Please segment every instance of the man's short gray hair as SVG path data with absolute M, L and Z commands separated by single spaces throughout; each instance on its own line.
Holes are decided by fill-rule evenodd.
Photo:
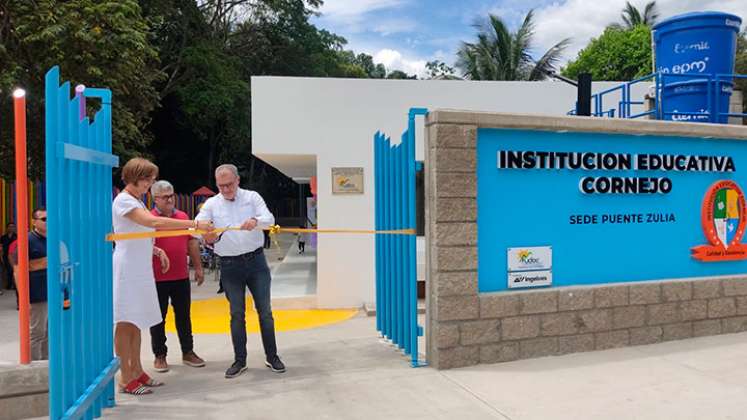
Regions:
M 156 182 L 151 186 L 151 193 L 154 197 L 162 195 L 164 193 L 169 192 L 173 193 L 174 191 L 172 184 L 164 180 L 160 180 Z
M 239 175 L 238 170 L 236 166 L 232 164 L 222 164 L 215 169 L 215 176 L 216 176 L 221 172 L 227 171 L 231 172 L 234 176 L 239 177 Z

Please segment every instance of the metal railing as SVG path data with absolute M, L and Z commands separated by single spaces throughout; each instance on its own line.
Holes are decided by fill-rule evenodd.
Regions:
M 418 337 L 423 335 L 423 328 L 417 322 L 417 269 L 416 239 L 414 235 L 376 235 L 376 322 L 378 331 L 406 354 L 411 356 L 412 367 L 424 366 L 424 362 L 419 361 L 418 344 Z M 375 220 L 376 230 L 416 229 L 416 178 L 417 164 L 415 154 L 415 119 L 417 115 L 426 115 L 428 110 L 421 108 L 411 108 L 408 117 L 408 128 L 402 135 L 402 142 L 393 146 L 390 138 L 379 132 L 374 135 L 375 177 Z
M 106 234 L 111 231 L 112 168 L 118 166 L 118 156 L 112 155 L 111 92 L 107 89 L 86 88 L 71 101 L 69 81 L 60 85 L 59 67 L 53 67 L 46 75 L 45 116 L 48 234 L 48 256 L 49 388 L 49 411 L 51 420 L 101 417 L 102 408 L 114 406 L 114 376 L 119 367 L 119 359 L 113 356 L 112 245 L 104 240 Z M 101 105 L 92 122 L 80 111 L 85 97 L 100 99 Z
M 716 122 L 721 121 L 723 117 L 747 117 L 747 113 L 734 113 L 721 110 L 720 100 L 713 100 L 715 95 L 720 94 L 719 89 L 723 89 L 724 83 L 730 83 L 735 79 L 747 79 L 747 75 L 739 74 L 721 74 L 681 73 L 677 74 L 656 72 L 602 91 L 592 95 L 592 116 L 600 117 L 633 119 L 643 117 L 651 117 L 660 120 L 670 117 L 675 120 L 677 116 L 693 118 L 694 117 L 704 122 Z M 695 111 L 665 111 L 666 97 L 662 92 L 666 89 L 672 87 L 674 83 L 681 83 L 684 82 L 702 83 L 706 85 L 706 106 L 703 110 Z M 632 107 L 645 105 L 645 101 L 633 100 L 631 90 L 635 84 L 653 82 L 653 94 L 651 98 L 653 105 L 649 110 L 641 112 L 634 112 Z M 620 97 L 616 107 L 606 108 L 604 101 L 605 97 L 618 92 Z M 566 115 L 577 115 L 577 103 L 575 108 L 569 111 Z

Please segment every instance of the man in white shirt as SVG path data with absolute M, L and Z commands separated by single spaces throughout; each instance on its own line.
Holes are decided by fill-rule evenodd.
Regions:
M 215 253 L 220 257 L 221 281 L 230 305 L 231 320 L 230 324 L 235 360 L 225 373 L 226 378 L 234 378 L 246 371 L 246 342 L 245 299 L 246 287 L 251 292 L 259 318 L 261 335 L 266 357 L 265 365 L 276 373 L 285 372 L 285 367 L 277 354 L 274 324 L 271 308 L 270 286 L 271 282 L 270 270 L 263 252 L 264 237 L 262 230 L 274 225 L 274 218 L 259 193 L 238 187 L 240 180 L 236 166 L 224 163 L 215 170 L 216 183 L 220 193 L 204 202 L 196 220 L 212 220 L 216 228 L 241 226 L 242 231 L 227 231 L 219 235 L 209 234 L 204 236 L 206 242 L 214 244 Z

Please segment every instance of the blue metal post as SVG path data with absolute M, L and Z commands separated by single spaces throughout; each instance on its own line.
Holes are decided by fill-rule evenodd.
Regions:
M 72 312 L 71 329 L 72 362 L 69 369 L 73 384 L 73 391 L 71 404 L 82 394 L 85 387 L 82 372 L 84 344 L 81 342 L 83 329 L 81 312 L 83 303 L 81 294 L 82 290 L 80 282 L 82 277 L 81 254 L 82 249 L 81 245 L 82 239 L 80 233 L 82 229 L 82 223 L 75 223 L 72 219 L 74 214 L 81 211 L 83 205 L 81 192 L 78 188 L 72 187 L 69 193 L 69 197 L 71 210 L 68 215 L 68 222 L 71 227 L 71 234 L 68 246 L 70 253 L 70 260 L 75 264 L 70 281 L 70 300 L 74 303 L 68 312 Z M 67 106 L 67 117 L 69 122 L 68 133 L 68 143 L 75 145 L 80 145 L 80 134 L 78 129 L 79 121 L 79 97 L 75 97 Z M 76 179 L 83 179 L 82 163 L 73 160 L 69 174 L 69 186 L 77 185 Z
M 405 236 L 401 235 L 397 235 L 397 239 L 399 243 L 400 249 L 399 255 L 400 295 L 399 305 L 400 309 L 400 336 L 399 347 L 406 351 L 407 323 L 407 282 L 406 257 Z M 399 175 L 398 179 L 399 199 L 399 224 L 398 229 L 402 229 L 406 228 L 406 207 L 405 194 L 406 196 L 405 185 L 407 173 L 406 171 L 407 147 L 405 140 L 407 135 L 403 135 L 403 139 L 400 144 Z
M 97 367 L 105 365 L 102 328 L 101 330 L 101 314 L 106 310 L 102 305 L 101 299 L 96 299 L 95 291 L 101 291 L 101 282 L 108 277 L 102 275 L 102 263 L 100 258 L 96 258 L 96 255 L 105 255 L 103 248 L 104 241 L 97 241 L 96 236 L 101 235 L 100 224 L 96 223 L 89 231 L 88 239 L 90 244 L 88 256 L 91 266 L 88 286 L 91 290 L 89 294 L 89 302 L 91 306 L 91 330 L 92 350 L 94 354 L 93 363 L 93 368 L 90 380 L 94 379 Z M 90 199 L 94 203 L 104 202 L 106 199 L 102 194 L 103 180 L 105 176 L 99 164 L 93 168 L 93 176 L 92 185 L 94 189 Z M 91 133 L 86 146 L 96 150 L 100 150 L 100 128 L 101 124 L 99 110 L 94 117 Z M 99 396 L 92 407 L 92 414 L 94 418 L 100 417 L 103 406 L 103 399 Z M 103 216 L 100 206 L 91 205 L 92 220 L 102 220 Z
M 67 408 L 75 402 L 76 383 L 74 375 L 69 366 L 75 359 L 75 350 L 73 342 L 73 337 L 75 330 L 72 324 L 73 310 L 67 310 L 62 313 L 61 325 L 63 336 L 63 358 L 64 364 L 63 369 L 64 394 L 63 407 Z M 63 207 L 60 223 L 61 237 L 61 243 L 66 244 L 67 255 L 63 255 L 68 259 L 62 269 L 64 275 L 63 280 L 69 299 L 73 299 L 70 287 L 72 280 L 72 266 L 73 256 L 70 242 L 72 227 L 69 215 L 73 210 L 72 201 L 62 188 L 57 188 L 62 195 L 60 203 Z M 70 90 L 70 82 L 65 82 L 61 87 L 59 109 L 61 124 L 61 135 L 60 142 L 70 142 L 69 94 Z M 61 178 L 66 185 L 70 185 L 73 181 L 71 175 L 72 165 L 70 161 L 60 158 L 59 151 L 56 151 L 61 169 Z
M 411 303 L 410 316 L 409 322 L 411 327 L 411 364 L 413 368 L 419 366 L 418 337 L 422 335 L 422 329 L 418 326 L 417 313 L 417 248 L 416 235 L 406 237 L 409 244 L 410 255 L 409 259 L 410 265 L 410 295 L 409 299 Z M 416 205 L 416 136 L 415 117 L 418 115 L 427 115 L 427 109 L 423 108 L 413 108 L 409 110 L 408 128 L 409 160 L 410 172 L 408 181 L 410 186 L 408 204 L 410 228 L 414 230 L 417 228 Z
M 401 313 L 399 304 L 401 292 L 400 281 L 400 260 L 401 252 L 399 240 L 398 236 L 393 236 L 392 239 L 394 243 L 393 266 L 393 294 L 394 322 L 393 341 L 395 345 L 399 346 L 401 329 Z M 393 220 L 392 229 L 400 229 L 400 223 L 399 177 L 399 163 L 401 143 L 393 147 L 393 174 L 392 178 L 393 200 Z
M 712 102 L 714 104 L 709 116 L 709 121 L 716 124 L 719 120 L 720 106 L 719 102 L 720 92 L 720 84 L 717 79 L 714 81 L 712 77 L 708 75 L 708 96 L 707 103 L 709 109 Z
M 374 171 L 375 193 L 374 202 L 375 200 L 375 230 L 382 230 L 380 222 L 380 209 L 379 211 L 380 200 L 379 196 L 381 192 L 380 178 L 381 174 L 380 167 L 380 133 L 377 131 L 374 136 Z M 380 279 L 381 279 L 381 240 L 380 235 L 375 235 L 375 269 L 376 305 L 376 322 L 377 330 L 382 334 L 380 306 L 382 290 Z
M 415 235 L 406 236 L 407 246 L 408 276 L 408 300 L 409 304 L 407 322 L 409 326 L 408 345 L 411 357 L 411 365 L 416 366 L 418 358 L 418 347 L 417 339 L 418 335 L 417 320 L 417 272 L 416 239 Z M 416 109 L 410 109 L 408 117 L 407 159 L 408 171 L 408 175 L 406 181 L 407 187 L 407 228 L 415 230 L 417 226 L 416 219 L 415 198 L 416 180 L 415 155 L 415 132 L 416 128 L 415 123 Z
M 102 151 L 107 154 L 112 154 L 112 94 L 110 90 L 102 90 L 99 96 L 102 102 L 103 124 L 103 138 Z M 107 360 L 112 358 L 113 347 L 113 335 L 111 332 L 114 326 L 113 319 L 113 311 L 104 311 L 104 318 L 105 324 L 102 329 L 106 344 L 105 351 L 105 356 Z M 114 381 L 110 381 L 105 388 L 104 394 L 106 399 L 105 403 L 107 407 L 113 407 L 115 404 L 115 390 Z M 109 231 L 112 219 L 112 210 L 111 206 L 103 206 L 104 216 L 103 221 L 108 221 L 108 224 L 101 223 L 105 232 Z M 104 178 L 105 189 L 101 192 L 107 194 L 108 200 L 112 202 L 112 194 L 113 188 L 112 181 L 112 177 L 108 176 Z M 109 273 L 113 273 L 113 261 L 111 257 L 104 259 L 104 278 L 109 278 Z M 105 295 L 110 302 L 113 295 L 113 281 L 105 281 L 103 287 L 105 291 Z M 106 255 L 113 255 L 113 244 L 108 242 L 102 245 L 106 251 Z M 119 362 L 115 357 L 114 362 Z
M 410 288 L 412 281 L 410 274 L 410 268 L 412 264 L 410 252 L 410 239 L 411 235 L 401 235 L 400 240 L 402 243 L 402 278 L 404 279 L 402 287 L 402 306 L 404 310 L 402 314 L 402 322 L 404 325 L 404 336 L 402 337 L 405 354 L 411 354 L 412 350 L 412 342 L 409 337 L 412 337 L 412 324 L 410 324 L 410 314 L 413 308 L 412 301 L 410 298 Z M 410 156 L 410 130 L 409 127 L 402 137 L 402 178 L 400 181 L 402 184 L 402 229 L 409 229 L 413 226 L 410 220 L 410 180 L 411 170 L 410 165 L 411 161 Z
M 80 339 L 82 351 L 81 377 L 83 385 L 82 394 L 95 376 L 93 364 L 97 356 L 93 346 L 92 323 L 92 310 L 93 303 L 91 299 L 92 289 L 90 282 L 92 277 L 91 272 L 94 257 L 89 256 L 93 248 L 89 245 L 93 242 L 90 234 L 92 230 L 92 224 L 79 223 L 81 267 L 80 265 L 79 292 L 81 299 L 81 305 L 79 313 L 81 317 L 81 335 Z M 79 132 L 78 144 L 89 149 L 89 142 L 90 122 L 88 116 L 80 120 L 81 107 L 84 107 L 85 97 L 81 94 L 78 98 L 79 103 L 77 128 Z M 85 194 L 82 190 L 78 193 L 80 206 L 79 213 L 84 220 L 95 221 L 92 217 L 92 208 L 96 204 L 91 200 L 92 194 Z M 90 163 L 79 163 L 82 179 L 90 179 L 94 176 Z M 82 419 L 93 420 L 92 410 L 87 410 Z
M 416 268 L 415 235 L 408 235 L 402 238 L 406 244 L 406 275 L 408 280 L 407 291 L 407 314 L 405 321 L 407 325 L 408 334 L 406 338 L 406 347 L 410 355 L 415 355 L 417 358 L 417 341 L 413 341 L 413 337 L 417 337 L 417 332 L 416 323 L 413 323 L 413 319 L 417 317 L 417 279 Z M 406 190 L 407 194 L 405 198 L 406 202 L 406 228 L 416 230 L 414 206 L 415 186 L 415 155 L 414 134 L 415 130 L 414 119 L 413 115 L 408 126 L 407 151 L 407 176 L 405 180 Z
M 657 120 L 660 120 L 664 118 L 664 113 L 663 109 L 664 99 L 663 91 L 666 85 L 666 76 L 662 73 L 658 73 L 657 76 L 658 81 L 657 90 L 657 103 L 658 107 L 657 112 Z
M 404 254 L 405 250 L 401 235 L 396 235 L 395 238 L 397 245 L 396 261 L 397 265 L 396 272 L 397 270 L 397 300 L 395 304 L 397 308 L 397 319 L 398 331 L 396 343 L 400 349 L 403 349 L 404 338 L 406 333 L 404 319 L 406 315 L 404 306 L 405 300 L 405 287 L 406 283 L 404 267 Z M 401 140 L 397 148 L 397 154 L 396 165 L 397 171 L 396 178 L 396 225 L 395 229 L 400 229 L 404 228 L 404 211 L 403 207 L 405 204 L 403 198 L 403 180 L 405 176 L 403 164 L 406 157 L 405 154 L 406 146 L 404 143 L 405 133 L 403 133 Z
M 88 167 L 95 173 L 96 184 L 95 195 L 91 206 L 95 208 L 95 227 L 88 232 L 93 239 L 95 255 L 105 256 L 89 264 L 96 267 L 95 273 L 87 284 L 97 284 L 91 291 L 98 294 L 89 296 L 95 303 L 94 310 L 101 314 L 92 321 L 91 332 L 100 339 L 95 340 L 98 351 L 96 370 L 106 367 L 104 372 L 88 378 L 86 382 L 104 380 L 118 370 L 118 360 L 112 356 L 113 342 L 113 322 L 111 306 L 112 288 L 111 276 L 112 270 L 112 243 L 99 240 L 111 230 L 111 204 L 112 197 L 111 166 L 99 163 Z M 97 137 L 93 140 L 89 139 L 87 147 L 110 157 L 111 149 L 111 93 L 108 89 L 86 88 L 85 93 L 88 98 L 98 98 L 102 101 L 100 110 L 96 113 L 94 123 L 89 129 Z M 86 392 L 96 394 L 93 406 L 94 416 L 98 416 L 102 407 L 112 407 L 114 403 L 114 383 L 109 380 L 104 383 L 89 387 Z M 79 409 L 88 403 L 83 401 Z
M 62 335 L 59 328 L 49 328 L 49 412 L 50 418 L 55 419 L 59 418 L 63 411 L 61 384 L 62 357 L 56 356 L 62 354 Z M 56 152 L 55 145 L 59 139 L 60 125 L 57 109 L 59 88 L 59 69 L 55 66 L 45 76 L 45 130 L 47 138 L 45 149 L 46 156 L 53 156 Z M 50 325 L 59 326 L 61 322 L 62 295 L 59 293 L 60 285 L 59 273 L 50 270 L 47 277 L 48 289 L 48 321 Z M 48 222 L 49 226 L 59 226 L 61 222 L 60 217 L 60 201 L 56 193 L 47 188 L 46 195 Z M 45 167 L 47 179 L 56 179 L 60 176 L 56 159 L 47 158 Z M 60 265 L 59 247 L 48 246 L 47 253 L 48 266 L 54 268 Z M 48 234 L 48 244 L 59 244 L 59 234 L 57 229 L 49 229 Z
M 385 337 L 391 341 L 393 338 L 393 309 L 391 304 L 393 291 L 393 274 L 391 262 L 393 254 L 393 246 L 391 237 L 388 234 L 384 239 L 385 248 L 383 253 L 384 273 L 384 283 L 385 295 L 384 299 L 385 307 Z M 384 229 L 387 230 L 391 229 L 392 212 L 391 163 L 391 159 L 392 151 L 390 139 L 386 138 L 384 144 L 384 166 L 383 170 L 384 180 L 384 195 L 383 199 L 384 221 Z

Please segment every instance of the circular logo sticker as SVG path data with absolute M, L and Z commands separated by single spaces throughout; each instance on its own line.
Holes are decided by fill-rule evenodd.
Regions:
M 721 180 L 714 183 L 707 191 L 702 202 L 701 213 L 702 229 L 710 245 L 704 245 L 693 248 L 693 258 L 704 261 L 718 261 L 747 259 L 747 247 L 741 243 L 747 223 L 747 216 L 744 193 L 737 183 L 731 180 Z

